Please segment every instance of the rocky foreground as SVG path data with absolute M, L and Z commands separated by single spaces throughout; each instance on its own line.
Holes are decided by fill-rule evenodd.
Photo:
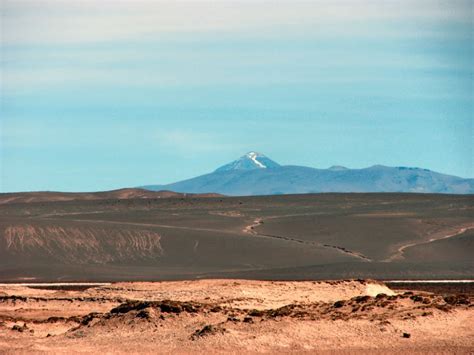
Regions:
M 100 352 L 217 353 L 228 352 L 241 353 L 264 352 L 374 352 L 378 353 L 441 352 L 472 353 L 474 349 L 474 295 L 446 294 L 404 290 L 394 292 L 383 284 L 375 281 L 276 282 L 232 280 L 202 280 L 196 281 L 141 283 L 119 283 L 77 291 L 35 289 L 23 286 L 0 286 L 0 352 Z

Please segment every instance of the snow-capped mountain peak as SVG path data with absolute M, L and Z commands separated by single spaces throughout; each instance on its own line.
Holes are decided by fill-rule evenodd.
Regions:
M 217 172 L 223 171 L 236 170 L 244 170 L 263 169 L 279 167 L 280 165 L 262 154 L 254 151 L 247 152 L 248 153 L 236 160 L 217 169 Z

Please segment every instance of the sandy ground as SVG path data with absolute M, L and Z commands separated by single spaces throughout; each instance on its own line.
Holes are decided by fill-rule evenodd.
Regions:
M 118 283 L 76 291 L 34 289 L 23 286 L 0 286 L 0 353 L 28 353 L 43 352 L 66 353 L 256 353 L 294 352 L 329 353 L 334 352 L 345 353 L 470 353 L 474 352 L 474 300 L 472 296 L 435 294 L 419 291 L 400 291 L 396 293 L 383 284 L 375 281 L 280 282 L 232 280 L 201 280 L 191 281 L 144 283 Z

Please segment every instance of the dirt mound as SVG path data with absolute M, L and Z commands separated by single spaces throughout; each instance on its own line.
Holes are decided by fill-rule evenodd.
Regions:
M 205 325 L 204 327 L 195 331 L 191 336 L 191 340 L 196 340 L 202 337 L 213 335 L 220 333 L 225 333 L 226 329 L 219 325 Z
M 179 314 L 182 312 L 195 313 L 201 310 L 207 306 L 198 303 L 192 302 L 183 302 L 167 300 L 162 301 L 153 301 L 149 302 L 145 301 L 130 301 L 122 304 L 117 307 L 113 308 L 110 312 L 112 314 L 118 314 L 127 313 L 133 311 L 139 311 L 148 308 L 156 309 L 164 313 L 172 313 Z

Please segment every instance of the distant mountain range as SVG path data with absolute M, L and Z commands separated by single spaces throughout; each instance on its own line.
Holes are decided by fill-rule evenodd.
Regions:
M 361 169 L 350 169 L 340 166 L 333 166 L 327 169 L 321 169 L 299 166 L 282 166 L 264 155 L 256 152 L 250 152 L 240 158 L 215 170 L 211 173 L 175 183 L 164 185 L 148 185 L 141 188 L 155 191 L 166 190 L 184 193 L 206 193 L 210 192 L 236 196 L 245 195 L 264 195 L 310 193 L 331 192 L 403 192 L 469 194 L 474 194 L 474 179 L 467 179 L 443 174 L 420 168 L 406 167 L 390 167 L 379 165 Z
M 96 192 L 58 192 L 50 191 L 28 192 L 0 193 L 0 205 L 10 203 L 31 203 L 46 202 L 69 201 L 81 201 L 104 200 L 117 200 L 140 199 L 180 198 L 186 197 L 194 197 L 198 198 L 203 197 L 218 197 L 222 195 L 212 193 L 206 194 L 186 194 L 169 191 L 151 191 L 143 189 L 133 188 L 125 188 L 116 190 Z

